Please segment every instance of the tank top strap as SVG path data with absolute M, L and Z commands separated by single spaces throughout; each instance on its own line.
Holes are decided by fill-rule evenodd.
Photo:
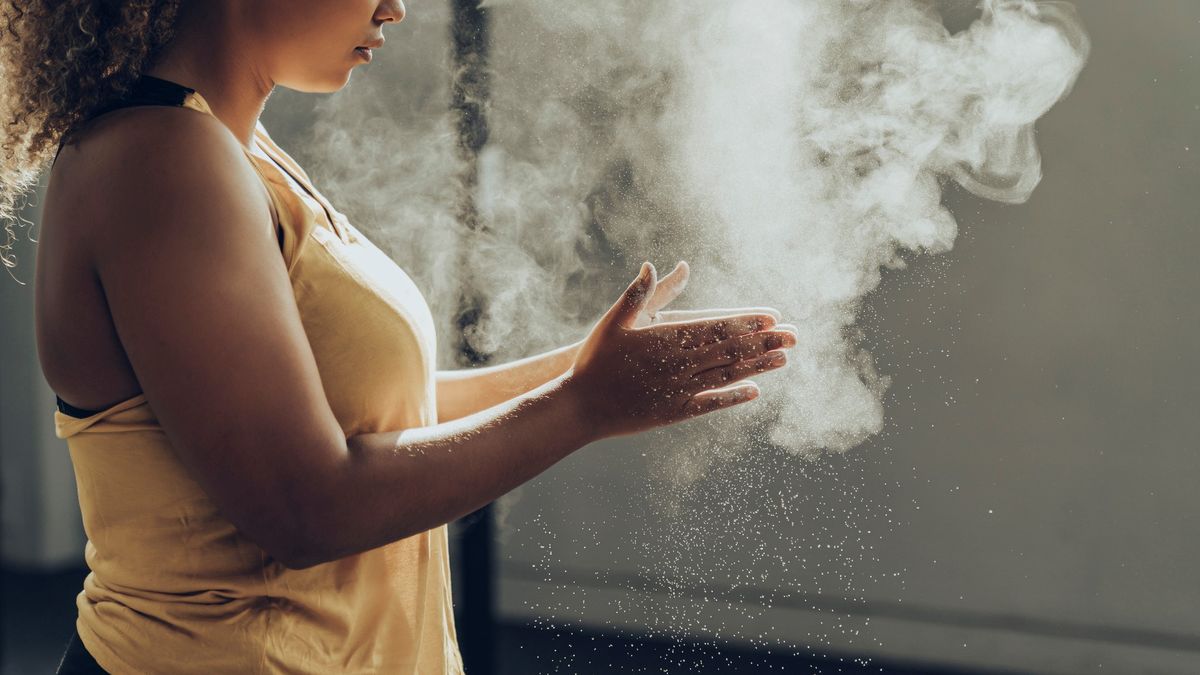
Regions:
M 243 151 L 260 177 L 268 193 L 273 220 L 275 224 L 280 247 L 287 259 L 293 259 L 297 245 L 294 241 L 289 245 L 285 233 L 288 229 L 281 221 L 282 214 L 276 200 L 288 201 L 289 182 L 308 195 L 324 214 L 329 226 L 340 239 L 346 240 L 348 236 L 339 219 L 340 214 L 313 185 L 310 177 L 293 159 L 276 144 L 260 121 L 256 121 L 253 137 L 258 154 L 242 145 Z M 183 87 L 180 105 L 209 114 L 214 114 L 206 99 L 195 89 Z
M 280 222 L 280 217 L 271 185 L 271 181 L 260 164 L 261 159 L 239 142 L 239 145 L 255 170 L 267 191 L 269 204 L 280 248 L 283 249 L 285 240 L 283 227 Z M 194 89 L 165 80 L 154 78 L 161 82 L 178 88 L 171 95 L 171 100 L 179 99 L 178 105 L 195 110 L 199 112 L 215 116 L 208 102 L 199 92 Z M 262 127 L 261 122 L 256 122 L 255 138 L 259 138 Z
M 64 401 L 56 395 L 57 410 L 54 414 L 55 435 L 59 438 L 65 439 L 85 431 L 94 431 L 104 433 L 140 430 L 155 430 L 159 428 L 152 411 L 148 410 L 148 402 L 143 392 L 99 410 L 87 410 L 74 407 Z

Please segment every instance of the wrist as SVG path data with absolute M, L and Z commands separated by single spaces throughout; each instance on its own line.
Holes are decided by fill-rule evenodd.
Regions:
M 577 429 L 580 436 L 581 446 L 603 439 L 606 435 L 601 427 L 601 420 L 597 419 L 594 413 L 594 406 L 590 405 L 587 393 L 587 388 L 581 383 L 576 375 L 573 366 L 558 378 L 558 393 L 561 398 L 564 408 L 564 412 L 567 417 L 572 428 Z
M 570 374 L 573 369 L 579 353 L 586 340 L 582 339 L 571 344 L 564 350 L 566 358 L 565 368 L 562 374 Z
M 574 367 L 577 356 L 585 341 L 581 340 L 574 343 L 569 344 L 557 350 L 557 362 L 556 366 L 558 374 L 557 377 L 562 377 L 570 374 Z

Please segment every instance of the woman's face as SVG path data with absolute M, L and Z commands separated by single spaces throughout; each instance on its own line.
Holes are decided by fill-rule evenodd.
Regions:
M 406 14 L 402 0 L 252 0 L 242 6 L 249 15 L 247 25 L 255 27 L 255 34 L 262 39 L 255 47 L 276 84 L 301 92 L 326 93 L 340 90 L 348 80 L 352 69 L 367 62 L 357 47 L 379 43 L 383 36 L 382 25 L 387 22 L 400 22 Z

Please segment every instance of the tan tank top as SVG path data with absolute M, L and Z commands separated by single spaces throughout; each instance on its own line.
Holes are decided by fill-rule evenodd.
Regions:
M 372 550 L 302 570 L 285 569 L 225 519 L 176 456 L 143 393 L 101 411 L 81 411 L 66 405 L 54 413 L 57 436 L 66 440 L 74 468 L 86 536 L 85 559 L 90 569 L 77 600 L 77 629 L 84 646 L 104 669 L 115 675 L 156 673 L 451 674 L 463 672 L 453 620 L 446 526 L 442 526 Z M 282 236 L 282 249 L 300 313 L 331 408 L 347 436 L 436 424 L 435 335 L 430 309 L 411 279 L 325 200 L 296 162 L 275 144 L 259 122 L 248 157 L 265 182 Z M 154 77 L 157 89 L 175 87 L 184 107 L 211 115 L 206 99 L 192 89 Z

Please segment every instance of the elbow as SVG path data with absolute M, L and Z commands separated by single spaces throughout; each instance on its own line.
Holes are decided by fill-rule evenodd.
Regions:
M 294 553 L 284 557 L 276 557 L 275 559 L 285 568 L 291 570 L 304 570 L 325 562 L 320 556 L 302 553 Z
M 277 543 L 275 560 L 287 569 L 304 570 L 334 559 L 331 548 L 333 536 L 337 531 L 330 523 L 330 509 L 325 506 L 329 503 L 324 497 L 323 487 L 310 478 L 307 482 L 290 485 L 285 493 L 272 500 L 273 504 L 284 505 L 276 510 L 274 522 L 276 526 L 271 529 Z M 310 475 L 322 475 L 322 471 Z
M 271 553 L 272 557 L 284 567 L 293 570 L 302 570 L 310 568 L 328 561 L 328 558 L 324 551 L 318 548 L 317 543 L 320 539 L 315 539 L 309 536 L 296 536 L 285 544 L 276 547 L 275 552 Z
M 288 569 L 299 570 L 307 569 L 334 559 L 326 544 L 330 540 L 315 525 L 315 519 L 297 518 L 290 530 L 291 534 L 279 549 L 280 555 L 275 559 Z
M 256 539 L 260 549 L 266 557 L 267 561 L 277 563 L 288 570 L 300 570 L 310 568 L 322 562 L 319 553 L 309 546 L 303 545 L 300 539 L 283 540 L 277 536 L 271 541 L 267 541 L 262 538 L 251 537 L 252 541 Z
M 312 520 L 302 517 L 296 509 L 287 510 L 288 516 L 281 515 L 273 521 L 272 525 L 267 526 L 265 532 L 270 533 L 261 538 L 263 551 L 272 559 L 287 569 L 296 570 L 307 569 L 327 561 L 328 557 L 321 543 L 327 540 L 314 531 Z

